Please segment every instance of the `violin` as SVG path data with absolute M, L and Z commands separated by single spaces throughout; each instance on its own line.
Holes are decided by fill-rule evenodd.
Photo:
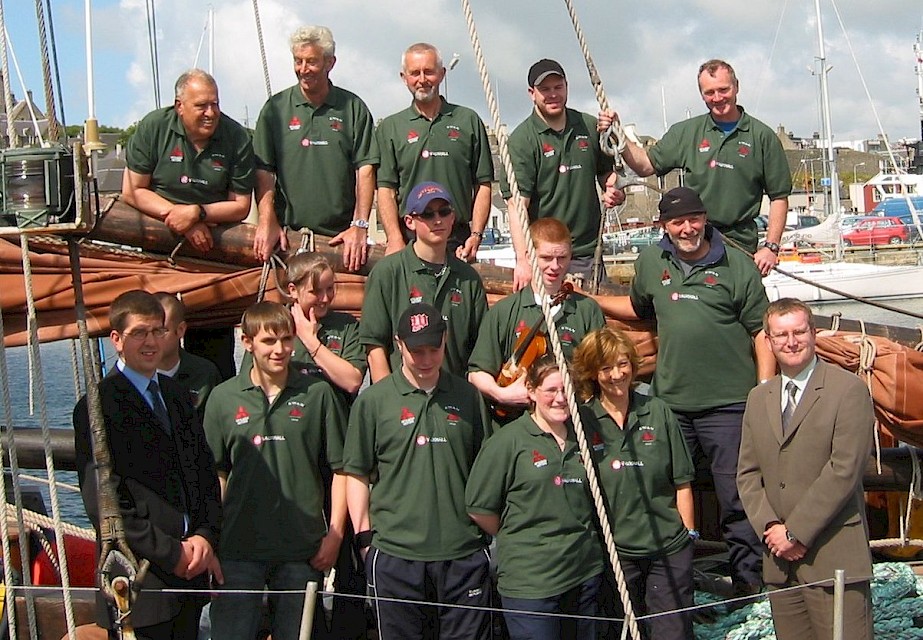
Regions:
M 547 353 L 548 343 L 546 333 L 541 329 L 544 322 L 544 314 L 530 327 L 528 331 L 520 335 L 514 345 L 512 354 L 502 367 L 495 379 L 499 387 L 507 387 L 522 377 L 531 365 L 539 358 Z M 500 405 L 494 405 L 493 412 L 498 418 L 505 419 L 515 417 L 522 413 L 523 408 Z M 563 282 L 559 291 L 552 299 L 550 303 L 552 307 L 559 305 L 574 291 L 571 282 Z

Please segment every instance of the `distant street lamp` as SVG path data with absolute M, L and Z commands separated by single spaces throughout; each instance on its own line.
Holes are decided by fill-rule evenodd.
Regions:
M 452 71 L 456 67 L 460 60 L 460 55 L 457 53 L 453 53 L 452 57 L 448 63 L 445 67 L 447 72 L 445 76 L 445 98 L 448 102 L 448 72 Z
M 854 164 L 854 169 L 853 167 L 854 173 L 854 178 L 853 182 L 854 184 L 858 182 L 857 177 L 857 170 L 858 166 L 864 166 L 867 164 L 864 162 L 859 162 L 861 163 Z

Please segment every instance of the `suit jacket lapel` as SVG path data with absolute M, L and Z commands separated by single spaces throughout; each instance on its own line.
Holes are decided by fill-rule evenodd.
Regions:
M 781 376 L 777 376 L 767 383 L 767 391 L 765 399 L 766 403 L 766 414 L 769 418 L 769 423 L 774 436 L 780 445 L 783 441 L 783 434 L 781 420 L 780 400 L 781 388 Z

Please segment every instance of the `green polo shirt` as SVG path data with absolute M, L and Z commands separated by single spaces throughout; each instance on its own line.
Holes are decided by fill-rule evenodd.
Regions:
M 506 597 L 536 599 L 558 595 L 601 573 L 603 569 L 603 548 L 595 524 L 594 510 L 573 429 L 569 426 L 566 444 L 562 453 L 551 434 L 543 432 L 527 413 L 497 432 L 485 445 L 472 468 L 465 494 L 466 509 L 472 514 L 498 514 L 502 522 L 497 536 L 498 586 L 500 593 Z
M 560 132 L 555 131 L 534 112 L 512 132 L 509 138 L 509 150 L 521 195 L 531 198 L 528 213 L 530 221 L 545 217 L 557 218 L 567 225 L 572 235 L 574 257 L 589 257 L 594 254 L 601 221 L 601 204 L 597 191 L 598 177 L 612 171 L 612 161 L 600 151 L 595 117 L 567 108 L 565 128 Z M 512 194 L 504 176 L 500 191 L 507 200 Z
M 479 392 L 466 381 L 443 371 L 433 392 L 429 394 L 412 386 L 399 370 L 366 389 L 357 399 L 350 414 L 343 469 L 348 474 L 376 478 L 370 497 L 370 519 L 374 531 L 373 544 L 386 553 L 406 560 L 429 561 L 451 560 L 465 557 L 486 546 L 484 535 L 466 514 L 464 498 L 469 471 L 484 441 L 490 434 L 490 421 Z
M 404 211 L 404 195 L 417 184 L 426 181 L 437 182 L 446 188 L 452 196 L 458 222 L 467 224 L 471 221 L 474 190 L 480 184 L 490 184 L 495 176 L 489 142 L 484 124 L 474 111 L 465 107 L 448 103 L 443 100 L 440 111 L 432 121 L 420 114 L 413 106 L 385 118 L 377 127 L 375 137 L 380 164 L 377 171 L 377 186 L 396 189 L 400 213 Z
M 354 215 L 356 200 L 356 172 L 359 168 L 376 162 L 372 154 L 373 124 L 371 115 L 365 103 L 353 93 L 332 85 L 325 102 L 316 108 L 306 100 L 299 86 L 295 85 L 271 97 L 262 108 L 256 127 L 254 139 L 257 167 L 274 173 L 276 177 L 275 209 L 278 221 L 295 229 L 307 228 L 319 234 L 333 236 L 347 229 Z
M 635 558 L 669 555 L 682 550 L 689 542 L 688 532 L 676 507 L 676 487 L 694 479 L 695 469 L 684 438 L 674 415 L 668 406 L 659 399 L 632 393 L 624 428 L 619 428 L 597 399 L 579 408 L 588 433 L 592 431 L 591 445 L 597 465 L 600 485 L 605 496 L 614 540 L 620 555 Z
M 474 348 L 468 362 L 468 371 L 485 371 L 495 376 L 510 357 L 520 335 L 527 333 L 533 324 L 543 318 L 541 307 L 536 301 L 530 285 L 502 299 L 487 311 Z M 586 334 L 605 325 L 605 318 L 598 304 L 590 297 L 574 292 L 565 299 L 561 310 L 554 319 L 565 357 L 569 360 L 573 351 Z
M 674 169 L 685 169 L 685 185 L 698 192 L 707 209 L 709 222 L 729 237 L 741 243 L 751 251 L 756 251 L 758 233 L 754 219 L 758 216 L 764 193 L 772 200 L 789 196 L 792 190 L 791 172 L 781 144 L 776 134 L 768 126 L 746 113 L 741 106 L 741 117 L 735 129 L 726 135 L 707 113 L 673 125 L 659 142 L 647 151 L 657 175 L 663 175 Z
M 286 387 L 271 404 L 265 393 L 251 382 L 249 368 L 214 389 L 206 406 L 204 426 L 208 443 L 215 457 L 217 470 L 228 474 L 219 551 L 220 559 L 267 561 L 304 561 L 315 554 L 327 529 L 323 509 L 325 490 L 320 467 L 327 463 L 333 471 L 341 468 L 346 419 L 340 402 L 327 382 L 313 376 L 305 376 L 290 367 Z
M 327 314 L 319 320 L 318 338 L 329 350 L 355 367 L 364 375 L 367 369 L 367 361 L 365 352 L 359 340 L 359 322 L 349 313 L 328 310 Z M 294 348 L 291 360 L 292 366 L 302 374 L 316 375 L 328 381 L 347 407 L 352 403 L 353 395 L 348 393 L 333 382 L 316 363 L 304 343 L 296 336 L 294 340 Z M 252 355 L 245 351 L 242 358 L 240 371 L 249 371 L 252 366 Z
M 444 369 L 458 376 L 465 376 L 468 359 L 477 338 L 480 325 L 487 308 L 486 294 L 480 276 L 470 265 L 452 256 L 447 257 L 446 267 L 438 277 L 416 254 L 412 243 L 402 250 L 381 259 L 371 271 L 366 282 L 360 326 L 360 340 L 363 345 L 384 347 L 389 357 L 391 371 L 397 371 L 401 365 L 400 353 L 394 349 L 394 338 L 398 321 L 404 310 L 413 303 L 424 302 L 432 305 L 441 312 L 447 323 L 447 332 Z
M 653 393 L 677 412 L 701 411 L 746 401 L 749 392 L 757 382 L 752 337 L 761 330 L 762 320 L 768 301 L 760 276 L 751 258 L 737 249 L 726 247 L 719 232 L 707 225 L 706 234 L 711 243 L 710 252 L 685 276 L 668 237 L 643 250 L 635 263 L 635 275 L 630 290 L 630 301 L 639 318 L 656 320 L 659 343 L 656 368 L 653 380 Z
M 228 193 L 251 194 L 255 179 L 253 150 L 249 133 L 239 123 L 222 113 L 216 131 L 202 151 L 198 152 L 188 138 L 182 123 L 172 106 L 150 112 L 140 121 L 126 148 L 126 162 L 129 169 L 139 174 L 152 176 L 150 189 L 171 202 L 181 204 L 207 204 L 227 200 Z
M 207 400 L 212 390 L 223 381 L 217 366 L 210 360 L 188 352 L 180 347 L 179 353 L 180 359 L 179 367 L 173 377 L 181 386 L 189 391 L 194 406 L 202 418 Z

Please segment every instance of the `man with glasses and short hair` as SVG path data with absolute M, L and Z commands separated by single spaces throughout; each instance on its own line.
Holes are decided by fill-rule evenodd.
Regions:
M 759 271 L 746 253 L 725 245 L 721 233 L 707 222 L 706 208 L 696 192 L 684 186 L 665 193 L 659 204 L 659 224 L 666 233 L 659 243 L 646 248 L 639 254 L 629 296 L 600 298 L 600 305 L 615 318 L 629 320 L 641 318 L 655 320 L 659 339 L 658 359 L 652 387 L 656 396 L 666 402 L 677 417 L 696 465 L 709 464 L 721 512 L 721 529 L 729 548 L 731 574 L 736 594 L 751 594 L 760 590 L 762 545 L 747 520 L 737 492 L 736 477 L 742 419 L 747 395 L 757 381 L 771 378 L 776 366 L 762 333 L 762 318 L 768 302 Z
M 99 383 L 99 399 L 112 462 L 111 474 L 127 543 L 137 558 L 150 561 L 150 568 L 140 585 L 144 591 L 133 605 L 131 619 L 137 637 L 146 640 L 196 640 L 200 613 L 208 598 L 209 579 L 224 580 L 214 549 L 218 540 L 221 515 L 218 480 L 213 459 L 188 393 L 169 377 L 158 374 L 165 329 L 163 307 L 154 295 L 137 289 L 121 294 L 110 306 L 110 338 L 120 357 L 117 367 Z M 73 415 L 76 461 L 80 487 L 87 513 L 99 536 L 100 517 L 99 488 L 86 395 L 76 405 Z M 115 637 L 117 624 L 111 608 L 101 593 L 97 598 L 97 624 L 109 630 L 110 638 Z M 202 594 L 164 592 L 173 589 L 203 589 Z
M 410 304 L 425 302 L 438 308 L 448 322 L 448 337 L 445 349 L 445 369 L 463 378 L 487 305 L 486 294 L 479 275 L 473 268 L 447 251 L 447 244 L 456 217 L 452 197 L 441 184 L 424 181 L 408 192 L 404 222 L 417 238 L 403 249 L 380 260 L 372 270 L 366 284 L 360 326 L 360 340 L 367 350 L 371 382 L 377 382 L 399 368 L 401 363 L 400 352 L 395 350 L 393 338 L 398 319 Z
M 817 359 L 815 330 L 812 310 L 800 300 L 784 298 L 769 304 L 762 321 L 766 340 L 782 372 L 750 391 L 744 415 L 737 478 L 740 496 L 752 527 L 761 535 L 766 546 L 763 556 L 763 577 L 770 590 L 769 596 L 776 636 L 780 640 L 828 640 L 833 638 L 834 600 L 832 580 L 837 569 L 846 570 L 843 639 L 866 640 L 873 638 L 870 587 L 871 565 L 862 478 L 870 454 L 875 417 L 867 386 L 859 377 Z

